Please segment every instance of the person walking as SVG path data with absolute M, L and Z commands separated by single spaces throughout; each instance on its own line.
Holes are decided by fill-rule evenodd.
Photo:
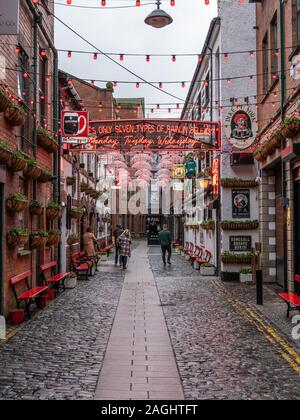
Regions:
M 86 256 L 95 258 L 97 255 L 95 248 L 95 245 L 97 245 L 97 240 L 93 232 L 93 230 L 90 226 L 86 229 L 86 233 L 84 233 L 83 238 L 84 251 L 86 255 Z
M 161 245 L 162 251 L 162 257 L 164 266 L 166 267 L 166 255 L 168 252 L 168 264 L 171 265 L 172 247 L 171 249 L 172 240 L 171 233 L 168 229 L 168 225 L 164 224 L 166 225 L 163 225 L 163 229 L 159 234 L 159 240 Z
M 128 265 L 128 260 L 131 256 L 131 235 L 129 230 L 125 230 L 120 236 L 118 239 L 118 244 L 120 249 L 120 253 L 123 269 L 126 270 Z
M 124 230 L 121 225 L 117 225 L 116 229 L 114 230 L 113 239 L 114 237 L 115 251 L 115 265 L 117 268 L 118 264 L 121 266 L 120 249 L 118 242 L 119 237 L 121 236 L 124 231 Z

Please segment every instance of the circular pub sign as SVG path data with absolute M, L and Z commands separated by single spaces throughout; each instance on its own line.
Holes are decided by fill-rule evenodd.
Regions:
M 247 149 L 252 146 L 255 141 L 257 132 L 257 120 L 256 113 L 249 107 L 232 107 L 225 120 L 225 126 L 226 124 L 225 132 L 228 140 L 231 145 L 235 148 L 241 150 Z

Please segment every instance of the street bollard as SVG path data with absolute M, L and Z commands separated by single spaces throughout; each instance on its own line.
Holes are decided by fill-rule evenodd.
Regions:
M 263 306 L 263 274 L 262 270 L 257 270 L 256 273 L 256 282 L 257 300 L 257 305 Z

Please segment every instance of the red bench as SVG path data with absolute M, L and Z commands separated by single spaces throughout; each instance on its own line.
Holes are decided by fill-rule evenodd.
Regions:
M 201 265 L 205 264 L 209 264 L 211 261 L 212 257 L 212 253 L 210 251 L 202 249 L 202 254 L 201 256 L 196 258 L 196 261 Z
M 278 295 L 286 302 L 288 306 L 287 315 L 288 319 L 291 311 L 300 311 L 300 275 L 296 275 L 294 280 L 297 284 L 296 285 L 296 293 L 282 293 Z
M 64 290 L 65 290 L 65 285 L 64 283 L 66 278 L 69 274 L 69 272 L 61 273 L 57 273 L 57 261 L 53 261 L 48 263 L 41 266 L 40 269 L 41 270 L 44 282 L 47 286 L 51 285 L 58 291 L 60 287 Z M 47 272 L 51 273 L 49 278 L 47 278 Z
M 195 246 L 195 251 L 194 253 L 190 255 L 192 264 L 198 259 L 196 258 L 201 258 L 203 253 L 203 248 L 199 246 Z
M 32 276 L 32 271 L 27 271 L 23 273 L 13 277 L 10 280 L 10 284 L 13 290 L 17 305 L 19 309 L 21 302 L 25 302 L 26 311 L 29 318 L 31 318 L 30 307 L 33 302 L 38 299 L 48 290 L 48 286 L 31 287 L 29 280 Z M 26 285 L 27 291 L 20 294 L 18 294 L 17 290 L 17 286 L 22 284 Z
M 80 254 L 76 253 L 71 256 L 71 261 L 73 269 L 76 273 L 78 277 L 83 276 L 84 276 L 86 280 L 88 280 L 90 275 L 92 275 L 92 270 L 94 263 L 94 262 L 86 257 L 83 260 L 80 256 Z

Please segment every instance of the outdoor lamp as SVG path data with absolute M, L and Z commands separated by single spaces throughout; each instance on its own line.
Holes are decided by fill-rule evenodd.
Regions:
M 168 14 L 164 11 L 160 9 L 161 1 L 157 0 L 156 5 L 157 3 L 157 9 L 152 12 L 151 14 L 146 17 L 145 22 L 147 24 L 155 28 L 162 28 L 166 26 L 171 24 L 173 22 L 173 18 Z

